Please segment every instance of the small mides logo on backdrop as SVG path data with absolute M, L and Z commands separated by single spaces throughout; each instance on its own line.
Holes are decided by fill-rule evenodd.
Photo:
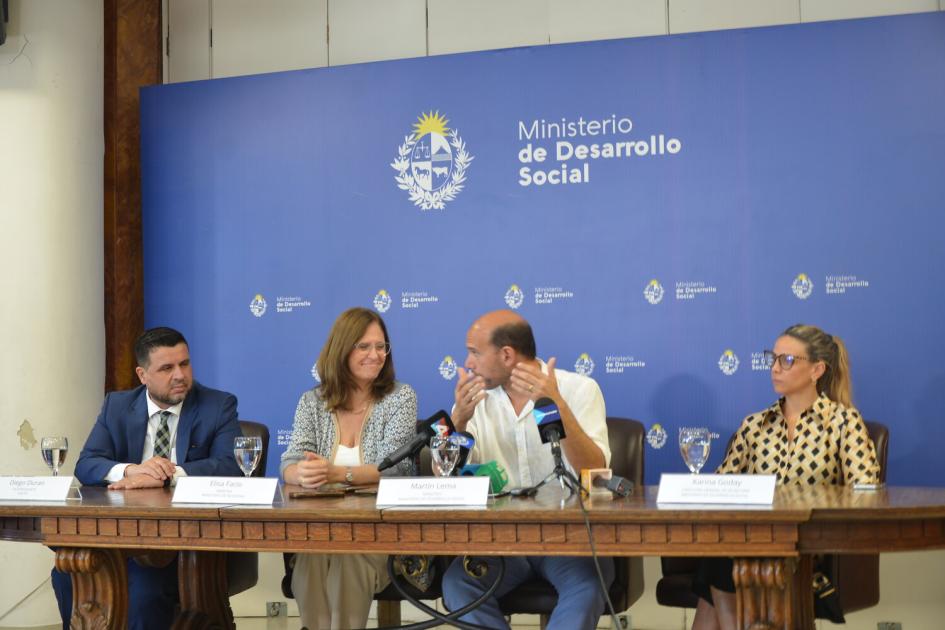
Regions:
M 699 296 L 708 295 L 717 293 L 717 287 L 709 285 L 702 281 L 681 281 L 676 283 L 676 300 L 692 300 Z
M 373 305 L 379 313 L 384 313 L 388 311 L 392 303 L 392 299 L 389 293 L 386 290 L 382 289 L 374 296 Z
M 662 300 L 665 292 L 664 289 L 657 279 L 652 279 L 646 286 L 643 292 L 643 294 L 647 302 L 653 305 L 659 304 Z
M 763 352 L 752 352 L 750 357 L 751 361 L 751 371 L 762 371 L 766 372 L 770 370 L 772 366 L 766 360 Z
M 731 349 L 726 349 L 723 353 L 718 361 L 718 365 L 723 374 L 730 376 L 736 372 L 739 366 L 739 359 Z
M 803 300 L 807 299 L 813 293 L 813 283 L 807 274 L 801 273 L 793 280 L 791 287 L 792 291 L 797 298 Z
M 575 362 L 574 367 L 576 373 L 586 376 L 591 376 L 595 368 L 595 364 L 592 358 L 586 353 L 582 353 Z
M 250 312 L 256 317 L 259 318 L 265 314 L 267 309 L 267 302 L 261 294 L 256 294 L 252 301 L 250 302 L 249 307 Z
M 424 291 L 403 291 L 401 294 L 401 307 L 404 309 L 417 309 L 423 306 L 439 303 L 439 297 L 428 292 Z
M 852 289 L 869 288 L 869 280 L 861 279 L 854 275 L 829 275 L 825 277 L 825 290 L 827 295 L 841 295 Z
M 277 429 L 277 445 L 281 447 L 288 446 L 291 440 L 292 430 L 288 429 Z
M 438 370 L 441 376 L 446 380 L 451 380 L 457 375 L 457 364 L 451 355 L 446 355 L 439 365 Z
M 655 449 L 661 449 L 666 444 L 667 438 L 667 433 L 659 423 L 654 423 L 648 431 L 646 435 L 646 438 L 651 447 Z
M 312 367 L 310 372 L 316 384 L 317 385 L 321 383 L 320 375 L 319 375 L 317 367 L 317 359 Z
M 506 304 L 512 309 L 516 309 L 520 308 L 524 300 L 524 294 L 520 287 L 516 284 L 512 284 L 505 294 L 504 299 Z
M 310 301 L 299 296 L 280 296 L 276 298 L 276 313 L 291 313 L 297 310 L 311 307 L 311 303 Z
M 390 165 L 398 173 L 395 177 L 398 187 L 407 191 L 411 201 L 423 210 L 442 209 L 463 190 L 467 169 L 474 158 L 466 150 L 466 146 L 456 129 L 447 128 L 448 120 L 439 113 L 430 111 L 418 117 L 418 122 L 414 124 L 414 133 L 405 136 L 404 142 L 398 149 L 398 155 Z
M 646 368 L 646 362 L 642 360 L 638 359 L 631 355 L 607 355 L 605 358 L 605 374 L 623 374 L 627 368 Z
M 574 292 L 560 287 L 536 287 L 534 290 L 534 302 L 539 305 L 544 304 L 551 304 L 557 301 L 566 300 L 570 300 L 574 298 Z

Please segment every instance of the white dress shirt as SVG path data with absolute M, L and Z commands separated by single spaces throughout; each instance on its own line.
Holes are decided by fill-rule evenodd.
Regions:
M 487 391 L 485 398 L 477 404 L 466 430 L 475 438 L 475 446 L 470 455 L 470 462 L 482 463 L 494 460 L 507 471 L 510 487 L 528 487 L 538 483 L 554 471 L 554 460 L 549 444 L 543 444 L 532 412 L 535 404 L 531 401 L 527 402 L 520 414 L 516 414 L 506 391 L 500 386 Z M 591 378 L 556 368 L 555 374 L 561 395 L 586 434 L 601 450 L 609 467 L 610 455 L 604 399 L 597 383 Z M 542 372 L 547 374 L 547 365 L 540 360 Z M 573 472 L 573 468 L 565 457 L 565 464 Z
M 171 449 L 169 458 L 171 462 L 177 464 L 176 449 L 176 433 L 183 402 L 177 404 L 164 409 L 160 408 L 151 398 L 149 391 L 146 398 L 149 417 L 142 455 L 140 462 L 146 461 L 154 456 L 154 445 L 157 432 L 160 426 L 162 410 L 170 413 L 167 419 Z M 131 463 L 120 463 L 112 467 L 105 480 L 111 483 L 121 480 L 124 476 L 125 470 Z M 182 476 L 186 476 L 186 472 L 180 466 L 176 466 L 174 480 Z

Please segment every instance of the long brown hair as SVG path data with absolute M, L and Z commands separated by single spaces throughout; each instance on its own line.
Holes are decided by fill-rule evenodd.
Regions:
M 805 344 L 808 357 L 812 362 L 823 361 L 826 365 L 826 370 L 817 382 L 818 391 L 824 393 L 832 400 L 840 403 L 848 408 L 853 406 L 852 397 L 852 385 L 848 354 L 844 344 L 839 337 L 828 334 L 819 328 L 811 325 L 797 324 L 786 329 L 782 334 L 796 339 Z
M 317 361 L 317 369 L 321 382 L 320 394 L 329 410 L 344 408 L 356 386 L 355 380 L 348 366 L 348 358 L 354 349 L 354 345 L 363 337 L 370 324 L 375 322 L 380 326 L 386 342 L 390 343 L 386 326 L 382 318 L 374 311 L 360 307 L 354 307 L 343 312 L 334 323 Z M 371 386 L 371 395 L 374 401 L 379 400 L 392 391 L 395 383 L 395 375 L 392 351 L 387 356 L 381 371 Z

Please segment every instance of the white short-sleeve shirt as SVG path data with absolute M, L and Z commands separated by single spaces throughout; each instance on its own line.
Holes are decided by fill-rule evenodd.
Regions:
M 532 412 L 535 405 L 530 400 L 517 415 L 505 390 L 500 386 L 487 391 L 486 396 L 476 407 L 466 430 L 475 438 L 475 446 L 470 457 L 471 462 L 482 463 L 494 460 L 507 471 L 510 487 L 527 487 L 539 483 L 554 470 L 554 461 L 549 444 L 543 444 Z M 608 466 L 611 457 L 606 424 L 606 413 L 603 395 L 596 381 L 588 377 L 556 368 L 555 373 L 560 393 L 583 430 L 601 450 Z M 547 374 L 547 365 L 541 360 L 542 371 Z M 570 464 L 565 455 L 565 464 L 575 473 Z

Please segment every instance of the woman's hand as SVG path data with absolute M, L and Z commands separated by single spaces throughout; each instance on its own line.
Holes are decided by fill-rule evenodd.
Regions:
M 329 477 L 335 467 L 328 460 L 321 456 L 311 452 L 306 451 L 303 456 L 303 459 L 298 462 L 296 472 L 298 479 L 298 484 L 305 488 L 317 488 L 329 481 Z

